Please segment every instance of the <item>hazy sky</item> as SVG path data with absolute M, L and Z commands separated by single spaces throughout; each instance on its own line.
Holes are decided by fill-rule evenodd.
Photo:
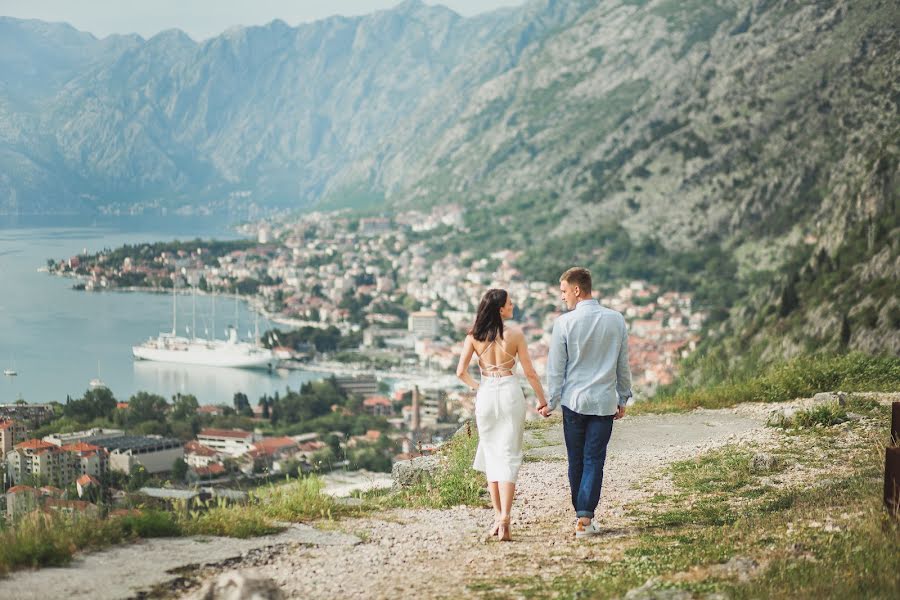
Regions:
M 99 38 L 114 33 L 137 33 L 147 38 L 162 30 L 173 28 L 182 29 L 195 39 L 200 40 L 217 35 L 231 26 L 264 24 L 278 18 L 292 25 L 336 15 L 358 15 L 396 6 L 401 0 L 64 0 L 0 0 L 0 15 L 21 18 L 33 18 L 49 21 L 65 21 L 83 31 L 89 31 Z M 426 0 L 426 4 L 442 4 L 463 15 L 471 15 L 504 6 L 522 5 L 523 0 Z

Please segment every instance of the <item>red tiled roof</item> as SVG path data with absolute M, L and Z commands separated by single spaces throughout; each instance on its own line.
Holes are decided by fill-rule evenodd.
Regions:
M 39 491 L 35 488 L 30 486 L 22 485 L 17 485 L 8 489 L 6 493 L 9 494 L 13 494 L 25 492 L 28 492 L 36 495 Z
M 99 480 L 91 475 L 85 474 L 76 479 L 76 483 L 80 484 L 83 487 L 89 485 L 100 485 Z
M 196 474 L 201 476 L 210 475 L 216 475 L 225 473 L 225 466 L 219 463 L 214 463 L 204 467 L 194 467 L 193 470 Z
M 40 492 L 46 495 L 50 495 L 61 496 L 65 493 L 62 489 L 52 486 L 43 486 L 40 488 Z
M 371 396 L 364 399 L 363 404 L 365 406 L 391 406 L 391 401 L 387 397 L 381 396 Z
M 15 421 L 12 419 L 3 418 L 5 419 L 0 419 L 0 429 L 7 429 L 14 425 Z
M 48 442 L 46 442 L 40 439 L 31 439 L 16 445 L 15 446 L 16 449 L 29 449 L 38 450 L 55 449 L 56 446 Z
M 253 434 L 250 432 L 239 430 L 206 429 L 203 429 L 198 435 L 198 437 L 202 436 L 213 437 L 225 437 L 245 439 L 252 437 Z
M 325 447 L 327 445 L 323 442 L 319 441 L 311 441 L 300 444 L 300 451 L 306 452 L 315 451 Z
M 257 455 L 269 455 L 281 450 L 290 449 L 299 449 L 299 446 L 297 442 L 291 438 L 287 437 L 279 437 L 277 438 L 264 438 L 258 441 L 253 445 Z
M 76 510 L 83 511 L 95 506 L 90 502 L 78 500 L 68 500 L 53 498 L 47 498 L 44 502 L 44 507 L 69 508 Z
M 129 407 L 129 403 L 127 402 L 117 402 L 117 404 L 116 408 L 119 409 L 128 409 Z
M 205 405 L 198 407 L 197 412 L 205 414 L 222 412 L 223 408 L 215 405 Z
M 186 454 L 192 454 L 200 456 L 204 456 L 208 457 L 215 456 L 219 454 L 213 449 L 201 444 L 195 440 L 191 440 L 184 445 L 184 450 Z
M 101 448 L 97 446 L 84 442 L 77 442 L 75 443 L 63 445 L 59 447 L 59 450 L 82 453 L 95 453 L 101 450 Z

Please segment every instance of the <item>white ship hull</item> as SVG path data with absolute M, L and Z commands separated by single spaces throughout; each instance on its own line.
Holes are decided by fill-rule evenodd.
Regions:
M 137 359 L 178 364 L 243 368 L 274 368 L 278 360 L 270 350 L 246 343 L 240 343 L 188 341 L 183 343 L 151 340 L 146 343 L 132 348 L 133 356 Z

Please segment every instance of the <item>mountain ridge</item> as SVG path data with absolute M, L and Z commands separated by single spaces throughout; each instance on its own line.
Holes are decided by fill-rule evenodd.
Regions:
M 882 0 L 831 0 L 804 5 L 782 0 L 601 0 L 534 0 L 522 6 L 467 18 L 417 1 L 361 17 L 336 17 L 292 28 L 281 22 L 238 29 L 199 43 L 171 30 L 147 40 L 124 39 L 98 61 L 86 50 L 75 66 L 59 66 L 22 109 L 10 87 L 7 65 L 0 72 L 0 212 L 107 211 L 151 210 L 207 202 L 234 208 L 250 202 L 291 207 L 370 207 L 378 211 L 455 201 L 467 206 L 470 232 L 460 237 L 486 252 L 503 246 L 524 250 L 523 273 L 544 280 L 559 260 L 579 261 L 619 277 L 648 272 L 697 289 L 716 315 L 710 339 L 730 339 L 736 354 L 790 354 L 814 348 L 862 348 L 900 351 L 895 304 L 871 270 L 895 268 L 898 260 L 896 214 L 899 189 L 900 8 Z M 790 333 L 769 352 L 771 334 L 780 328 Z M 489 236 L 484 227 L 498 218 L 501 232 Z M 561 251 L 577 235 L 584 247 Z M 820 285 L 830 285 L 833 297 L 821 296 Z M 606 270 L 610 261 L 627 267 Z

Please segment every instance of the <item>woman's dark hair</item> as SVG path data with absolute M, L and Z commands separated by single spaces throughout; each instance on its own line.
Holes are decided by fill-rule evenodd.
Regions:
M 498 338 L 502 339 L 504 327 L 500 312 L 507 302 L 508 294 L 506 290 L 500 289 L 489 289 L 483 297 L 478 308 L 474 324 L 469 332 L 476 340 L 492 342 Z

